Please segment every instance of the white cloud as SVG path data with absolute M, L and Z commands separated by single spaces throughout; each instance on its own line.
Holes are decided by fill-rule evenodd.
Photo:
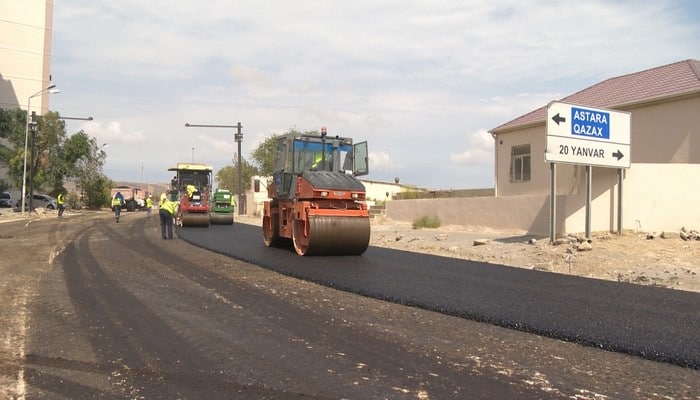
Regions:
M 126 132 L 122 131 L 120 123 L 115 121 L 104 123 L 93 121 L 83 124 L 82 129 L 92 136 L 98 139 L 98 142 L 105 142 L 111 145 L 118 143 L 133 145 L 137 145 L 145 142 L 145 137 L 144 133 L 140 131 Z
M 315 0 L 297 2 L 240 0 L 235 2 L 153 1 L 122 0 L 114 3 L 75 0 L 54 5 L 52 75 L 63 94 L 51 98 L 51 107 L 62 113 L 75 110 L 96 117 L 87 132 L 110 144 L 106 171 L 115 179 L 127 179 L 134 174 L 133 162 L 144 163 L 145 174 L 168 179 L 167 165 L 190 159 L 193 146 L 197 157 L 216 166 L 229 164 L 236 150 L 231 130 L 187 130 L 183 123 L 234 124 L 240 120 L 244 127 L 243 153 L 246 158 L 263 138 L 293 126 L 304 131 L 327 125 L 332 131 L 370 142 L 372 179 L 392 179 L 395 174 L 405 183 L 428 187 L 482 186 L 490 183 L 468 170 L 493 162 L 483 132 L 557 99 L 608 78 L 694 57 L 700 47 L 700 25 L 687 15 L 697 15 L 698 5 L 668 1 L 597 0 L 560 3 L 547 1 L 485 0 L 462 2 L 429 2 L 418 0 L 361 0 L 350 2 Z M 470 168 L 451 168 L 443 160 L 450 160 Z M 444 165 L 440 173 L 425 172 Z
M 468 136 L 468 148 L 460 153 L 452 153 L 450 156 L 452 161 L 457 164 L 472 164 L 493 165 L 494 152 L 494 141 L 492 136 L 485 130 L 481 130 Z

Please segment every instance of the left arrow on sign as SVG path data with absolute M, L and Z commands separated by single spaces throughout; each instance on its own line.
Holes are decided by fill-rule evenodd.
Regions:
M 552 120 L 558 124 L 559 126 L 560 122 L 566 122 L 566 118 L 560 116 L 558 112 L 557 114 L 552 117 Z

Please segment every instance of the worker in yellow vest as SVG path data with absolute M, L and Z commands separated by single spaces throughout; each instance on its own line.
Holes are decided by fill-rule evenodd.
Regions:
M 151 217 L 152 210 L 153 206 L 153 201 L 151 195 L 148 195 L 145 202 L 146 204 L 147 215 L 147 219 L 150 219 Z
M 65 200 L 65 196 L 63 192 L 59 193 L 56 199 L 57 199 L 58 213 L 58 218 L 62 218 L 65 208 L 64 204 Z
M 176 214 L 179 203 L 171 201 L 166 198 L 165 201 L 161 201 L 159 208 L 159 212 L 161 229 L 161 233 L 162 239 L 173 239 L 173 219 Z M 166 238 L 166 225 L 167 229 L 168 236 Z
M 186 190 L 188 195 L 188 199 L 192 200 L 192 196 L 197 190 L 196 186 L 189 184 L 186 186 Z
M 112 199 L 111 205 L 113 210 L 115 214 L 115 219 L 118 224 L 120 218 L 121 208 L 124 203 L 124 198 L 122 194 L 118 191 L 118 193 L 117 191 Z

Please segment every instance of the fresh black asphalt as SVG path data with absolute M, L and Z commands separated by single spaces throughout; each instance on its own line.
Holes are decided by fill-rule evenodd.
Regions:
M 181 239 L 200 247 L 273 270 L 283 274 L 353 293 L 559 339 L 700 370 L 700 293 L 592 279 L 373 247 L 360 256 L 326 257 L 303 257 L 296 255 L 292 248 L 268 248 L 264 246 L 260 227 L 235 223 L 231 225 L 213 225 L 207 228 L 178 228 L 177 233 Z

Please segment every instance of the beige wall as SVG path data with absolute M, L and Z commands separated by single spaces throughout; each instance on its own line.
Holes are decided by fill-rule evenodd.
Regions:
M 700 163 L 700 95 L 697 94 L 693 97 L 660 103 L 630 110 L 632 112 L 631 119 L 631 135 L 632 163 Z
M 478 228 L 519 231 L 547 235 L 549 219 L 549 196 L 536 196 L 516 196 L 424 199 L 398 200 L 387 202 L 386 214 L 388 218 L 398 221 L 411 222 L 423 216 L 437 216 L 443 225 L 458 225 Z
M 700 164 L 632 164 L 631 168 L 625 171 L 623 181 L 623 230 L 653 232 L 666 230 L 677 231 L 682 227 L 700 229 L 700 191 L 696 188 L 700 179 Z M 495 197 L 404 200 L 387 202 L 387 216 L 393 220 L 411 222 L 423 216 L 438 216 L 444 225 L 459 225 L 491 229 L 523 231 L 528 234 L 549 237 L 550 205 L 549 195 L 514 195 Z M 617 170 L 608 168 L 592 168 L 591 215 L 591 232 L 615 232 L 617 228 Z M 557 217 L 556 232 L 558 237 L 567 234 L 585 233 L 585 171 L 578 176 L 579 183 L 584 189 L 580 193 L 567 195 L 561 194 L 557 196 Z
M 646 231 L 679 230 L 682 226 L 700 230 L 700 164 L 632 164 L 632 168 L 628 170 L 623 185 L 623 228 L 628 229 L 635 229 Z
M 0 108 L 12 109 L 17 107 L 27 109 L 29 97 L 50 85 L 50 75 L 51 53 L 53 26 L 53 0 L 2 0 L 0 6 Z M 39 114 L 44 114 L 48 109 L 49 95 L 40 95 L 31 99 L 31 111 L 35 111 Z

